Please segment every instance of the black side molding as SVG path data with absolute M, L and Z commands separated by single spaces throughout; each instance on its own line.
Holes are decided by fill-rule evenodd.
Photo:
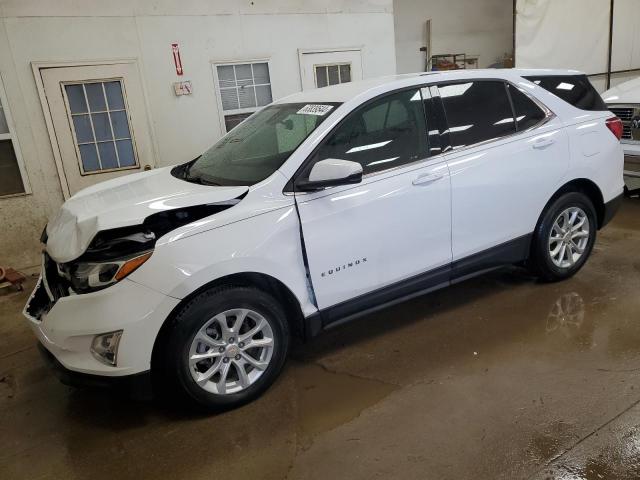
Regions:
M 305 319 L 305 331 L 307 338 L 311 338 L 326 330 L 384 308 L 465 280 L 503 266 L 520 262 L 528 258 L 533 234 L 527 234 L 512 240 L 444 266 L 423 273 L 321 310 L 313 314 Z

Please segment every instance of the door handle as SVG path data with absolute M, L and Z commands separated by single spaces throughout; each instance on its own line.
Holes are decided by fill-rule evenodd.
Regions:
M 535 141 L 532 146 L 535 149 L 543 149 L 548 147 L 554 144 L 555 142 L 553 139 L 549 138 L 542 138 Z
M 416 186 L 429 184 L 433 182 L 443 178 L 444 174 L 430 173 L 420 175 L 413 180 L 412 184 Z

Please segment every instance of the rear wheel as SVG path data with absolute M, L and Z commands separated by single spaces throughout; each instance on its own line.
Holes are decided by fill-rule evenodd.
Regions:
M 163 381 L 178 389 L 179 395 L 191 403 L 205 408 L 218 409 L 233 408 L 256 398 L 270 386 L 278 376 L 286 358 L 289 342 L 289 331 L 284 312 L 278 302 L 265 292 L 251 287 L 222 286 L 205 291 L 190 301 L 177 315 L 162 352 Z
M 571 277 L 583 266 L 590 254 L 595 242 L 597 227 L 597 219 L 594 207 L 590 199 L 584 194 L 577 192 L 570 192 L 559 197 L 544 211 L 534 234 L 529 264 L 534 273 L 546 281 L 556 281 Z

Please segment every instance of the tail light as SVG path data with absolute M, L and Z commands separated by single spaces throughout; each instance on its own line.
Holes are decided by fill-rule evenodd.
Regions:
M 623 133 L 623 125 L 621 119 L 617 117 L 611 117 L 606 120 L 606 125 L 608 128 L 619 141 L 622 137 Z

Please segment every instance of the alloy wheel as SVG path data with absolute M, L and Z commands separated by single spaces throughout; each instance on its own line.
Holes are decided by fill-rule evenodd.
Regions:
M 189 352 L 189 369 L 193 379 L 203 389 L 211 393 L 223 395 L 237 393 L 254 384 L 267 368 L 273 355 L 274 341 L 273 331 L 267 319 L 253 310 L 240 308 L 226 311 L 216 315 L 207 321 L 194 336 Z
M 569 207 L 560 213 L 555 220 L 551 228 L 548 245 L 548 249 L 550 257 L 554 265 L 561 268 L 569 268 L 575 265 L 583 255 L 588 244 L 590 236 L 590 223 L 585 211 L 578 207 Z

